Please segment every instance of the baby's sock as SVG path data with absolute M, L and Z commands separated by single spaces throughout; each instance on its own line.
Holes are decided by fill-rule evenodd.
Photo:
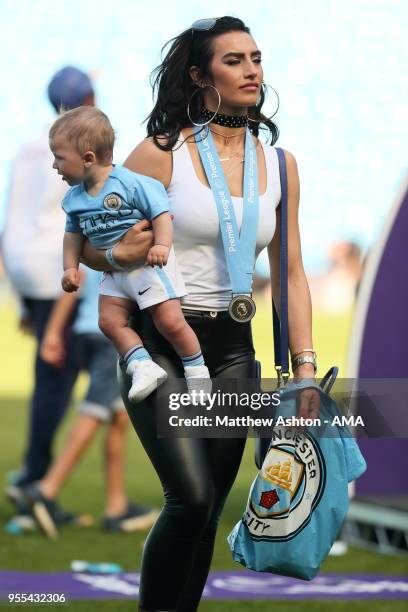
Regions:
M 151 357 L 142 344 L 134 346 L 125 353 L 122 358 L 127 368 L 131 362 L 135 360 L 140 361 L 151 360 Z
M 188 392 L 191 398 L 191 403 L 194 405 L 205 405 L 208 397 L 208 394 L 211 393 L 212 385 L 210 374 L 206 365 L 201 351 L 199 351 L 193 355 L 181 358 L 184 368 Z
M 188 367 L 205 365 L 204 359 L 201 351 L 189 356 L 181 357 L 182 363 L 184 368 Z

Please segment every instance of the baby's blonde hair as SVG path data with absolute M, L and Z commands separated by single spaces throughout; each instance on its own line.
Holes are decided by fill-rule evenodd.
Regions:
M 54 122 L 49 132 L 49 137 L 50 141 L 58 135 L 64 135 L 68 141 L 72 144 L 81 156 L 87 151 L 93 151 L 98 161 L 103 164 L 109 164 L 112 160 L 115 134 L 109 119 L 105 113 L 95 107 L 89 106 L 81 106 L 65 112 Z

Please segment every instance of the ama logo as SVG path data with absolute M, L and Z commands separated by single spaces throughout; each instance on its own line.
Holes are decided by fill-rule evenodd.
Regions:
M 308 524 L 311 514 L 321 499 L 325 487 L 326 477 L 326 469 L 324 459 L 320 449 L 314 438 L 304 433 L 300 433 L 292 428 L 282 427 L 274 429 L 274 437 L 259 474 L 252 486 L 244 519 L 245 524 L 253 539 L 283 541 L 293 538 Z

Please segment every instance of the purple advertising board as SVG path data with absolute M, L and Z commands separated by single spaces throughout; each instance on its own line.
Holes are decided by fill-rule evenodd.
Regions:
M 386 220 L 380 235 L 366 258 L 363 275 L 358 294 L 350 345 L 348 374 L 350 378 L 408 378 L 408 276 L 406 266 L 408 259 L 408 180 L 406 180 Z M 385 495 L 408 495 L 408 473 L 405 468 L 408 454 L 408 440 L 404 438 L 379 438 L 359 439 L 359 444 L 367 462 L 367 471 L 356 483 L 356 494 Z

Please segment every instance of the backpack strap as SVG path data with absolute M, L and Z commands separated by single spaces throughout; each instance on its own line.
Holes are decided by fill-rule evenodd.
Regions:
M 280 320 L 274 303 L 273 305 L 273 316 L 274 350 L 275 368 L 278 374 L 278 379 L 282 378 L 287 380 L 290 374 L 289 365 L 289 343 L 288 320 L 288 188 L 286 162 L 284 152 L 281 148 L 276 147 L 276 151 L 278 156 L 281 188 L 280 215 Z

